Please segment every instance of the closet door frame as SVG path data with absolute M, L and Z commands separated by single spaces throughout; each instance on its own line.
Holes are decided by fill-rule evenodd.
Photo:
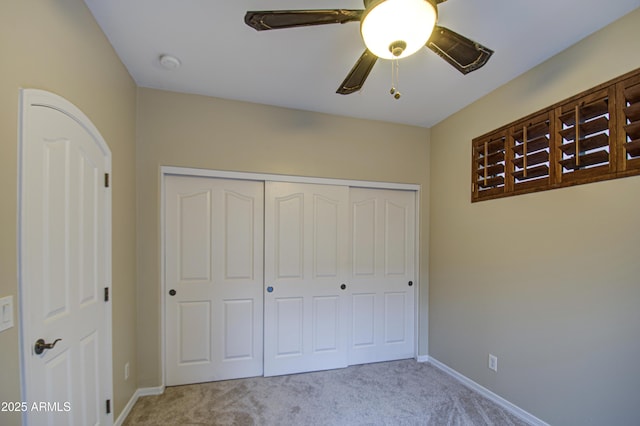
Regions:
M 421 225 L 420 221 L 421 185 L 417 184 L 383 182 L 312 177 L 258 173 L 225 171 L 171 166 L 160 166 L 160 173 L 160 239 L 161 243 L 160 264 L 160 277 L 161 335 L 161 346 L 160 350 L 162 370 L 162 383 L 161 388 L 165 388 L 166 380 L 166 348 L 165 299 L 167 290 L 165 276 L 165 214 L 164 210 L 165 200 L 165 181 L 168 176 L 192 176 L 240 180 L 302 183 L 332 185 L 363 188 L 378 189 L 404 190 L 415 191 L 416 195 L 415 216 L 415 269 L 416 279 L 414 307 L 415 311 L 414 338 L 414 358 L 420 361 L 425 357 L 419 355 L 419 351 L 420 287 L 420 233 Z

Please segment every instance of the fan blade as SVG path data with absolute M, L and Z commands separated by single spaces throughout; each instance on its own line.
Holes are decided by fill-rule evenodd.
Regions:
M 249 26 L 259 31 L 266 30 L 306 26 L 340 23 L 345 23 L 355 21 L 360 21 L 363 10 L 334 9 L 335 10 L 293 10 L 271 11 L 248 11 L 245 16 L 245 23 Z
M 483 66 L 494 52 L 490 49 L 459 34 L 444 27 L 436 25 L 430 38 L 427 42 L 427 46 L 459 71 L 464 74 L 471 72 Z
M 341 85 L 337 90 L 336 93 L 344 95 L 350 94 L 355 92 L 361 90 L 371 70 L 377 61 L 378 57 L 366 49 L 359 59 L 357 61 Z

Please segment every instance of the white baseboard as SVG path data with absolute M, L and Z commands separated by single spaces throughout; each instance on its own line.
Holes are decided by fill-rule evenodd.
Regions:
M 142 396 L 160 395 L 164 392 L 165 386 L 154 387 L 140 388 L 136 390 L 120 414 L 114 423 L 114 426 L 121 426 L 124 422 L 134 406 L 138 399 Z
M 416 359 L 418 360 L 416 361 L 422 363 L 426 362 L 429 362 L 429 356 L 427 355 L 418 355 Z
M 491 391 L 446 365 L 431 357 L 426 356 L 427 361 L 435 367 L 446 373 L 459 381 L 464 385 L 473 390 L 502 407 L 517 417 L 533 426 L 550 426 L 550 425 Z M 421 357 L 418 357 L 419 362 Z

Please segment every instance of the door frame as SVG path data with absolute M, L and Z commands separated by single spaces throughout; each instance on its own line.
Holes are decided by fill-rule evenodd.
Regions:
M 17 242 L 18 264 L 18 288 L 20 323 L 19 329 L 20 347 L 20 380 L 22 401 L 28 401 L 27 397 L 28 379 L 27 371 L 31 363 L 32 341 L 28 339 L 32 327 L 27 310 L 31 297 L 30 290 L 25 284 L 23 279 L 25 266 L 22 239 L 24 234 L 25 214 L 23 207 L 24 174 L 26 169 L 25 146 L 30 124 L 29 111 L 31 107 L 44 107 L 54 109 L 66 115 L 75 121 L 87 131 L 102 153 L 106 161 L 105 172 L 112 176 L 112 155 L 109 147 L 98 130 L 87 116 L 78 108 L 63 97 L 47 91 L 36 89 L 20 89 L 18 136 L 18 186 L 17 190 L 18 206 L 18 229 Z M 105 305 L 105 341 L 103 357 L 106 361 L 106 368 L 101 379 L 108 391 L 105 397 L 113 402 L 113 388 L 112 317 L 112 305 L 111 301 Z M 112 192 L 108 190 L 104 200 L 105 264 L 105 286 L 112 289 Z M 23 425 L 28 423 L 28 411 L 23 411 L 22 418 Z
M 414 358 L 419 359 L 420 303 L 420 233 L 421 225 L 420 218 L 421 184 L 383 182 L 373 181 L 353 180 L 260 173 L 228 171 L 171 166 L 160 166 L 160 248 L 160 290 L 161 322 L 161 348 L 162 381 L 161 388 L 164 389 L 166 382 L 166 333 L 165 296 L 166 292 L 165 265 L 165 216 L 164 212 L 165 200 L 165 181 L 168 176 L 188 176 L 257 181 L 268 182 L 266 181 L 333 185 L 377 189 L 389 189 L 414 191 L 416 195 L 415 222 L 415 254 L 414 259 L 416 275 L 416 279 L 414 307 L 415 311 L 414 338 L 415 345 L 414 350 Z

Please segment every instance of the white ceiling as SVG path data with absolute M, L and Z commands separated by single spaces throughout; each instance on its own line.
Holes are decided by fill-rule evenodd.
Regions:
M 427 48 L 399 62 L 399 88 L 403 98 L 396 100 L 388 93 L 391 86 L 391 62 L 379 59 L 361 91 L 347 96 L 334 93 L 364 49 L 358 23 L 338 24 L 257 32 L 243 23 L 246 10 L 315 9 L 363 9 L 362 0 L 85 0 L 119 56 L 139 86 L 169 90 L 367 119 L 430 127 L 503 84 L 585 37 L 640 6 L 640 0 L 450 0 L 439 5 L 439 25 L 447 27 L 494 50 L 494 54 L 485 67 L 464 76 Z M 183 66 L 172 71 L 162 68 L 157 60 L 160 54 L 170 54 L 179 58 Z

